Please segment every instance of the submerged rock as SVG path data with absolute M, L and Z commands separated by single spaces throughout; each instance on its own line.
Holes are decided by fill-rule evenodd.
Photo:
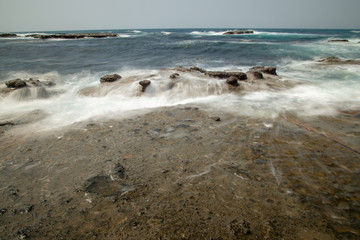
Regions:
M 149 80 L 143 80 L 138 83 L 142 86 L 141 92 L 145 92 L 147 87 L 151 84 L 151 81 Z
M 116 81 L 122 78 L 121 77 L 121 76 L 117 74 L 113 74 L 109 75 L 106 75 L 102 77 L 101 77 L 100 81 L 101 83 L 112 82 Z
M 26 87 L 27 85 L 25 81 L 20 79 L 13 79 L 15 80 L 10 80 L 5 82 L 5 83 L 8 89 L 9 88 L 14 88 L 16 89 Z
M 227 31 L 224 33 L 222 34 L 225 35 L 231 35 L 246 34 L 252 34 L 255 32 L 251 30 L 234 30 L 232 31 Z
M 325 64 L 360 64 L 360 61 L 358 60 L 351 60 L 343 59 L 336 57 L 326 57 L 328 58 L 323 58 L 317 61 L 317 62 Z
M 180 77 L 180 75 L 178 73 L 174 73 L 170 75 L 170 79 L 174 79 Z

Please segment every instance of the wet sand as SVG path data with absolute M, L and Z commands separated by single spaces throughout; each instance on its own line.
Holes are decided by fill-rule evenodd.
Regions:
M 1 239 L 232 239 L 360 239 L 360 144 L 359 111 L 343 111 L 332 117 L 301 117 L 288 113 L 274 119 L 253 118 L 233 115 L 223 112 L 213 112 L 200 104 L 196 106 L 186 105 L 154 109 L 150 112 L 112 120 L 77 123 L 61 131 L 18 135 L 14 131 L 19 126 L 5 125 L 0 127 L 0 225 Z

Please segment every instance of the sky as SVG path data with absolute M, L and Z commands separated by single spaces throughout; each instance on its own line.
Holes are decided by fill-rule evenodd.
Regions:
M 360 0 L 0 0 L 0 32 L 43 31 L 76 30 L 117 29 L 173 28 L 313 28 L 360 29 Z

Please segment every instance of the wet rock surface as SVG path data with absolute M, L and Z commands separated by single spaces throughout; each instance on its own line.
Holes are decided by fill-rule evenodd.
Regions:
M 359 157 L 360 136 L 357 110 L 346 110 L 333 117 L 301 118 L 289 112 L 277 118 L 248 118 L 219 111 L 215 112 L 201 110 L 201 106 L 177 106 L 157 109 L 147 114 L 101 122 L 79 123 L 55 133 L 14 136 L 10 130 L 0 134 L 0 228 L 4 239 L 176 239 L 359 239 L 360 187 L 358 175 L 360 170 Z M 208 116 L 221 116 L 220 122 Z
M 108 74 L 110 75 L 106 75 L 102 77 L 101 76 L 100 83 L 107 83 L 114 82 L 122 78 L 121 77 L 121 76 L 117 74 Z
M 252 34 L 255 32 L 251 30 L 234 30 L 232 31 L 227 31 L 224 33 L 222 34 L 225 35 L 232 35 L 247 34 Z

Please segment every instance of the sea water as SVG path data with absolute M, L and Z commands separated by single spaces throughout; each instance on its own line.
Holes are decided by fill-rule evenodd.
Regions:
M 260 117 L 276 117 L 285 112 L 290 112 L 306 116 L 336 114 L 338 110 L 360 110 L 360 65 L 353 64 L 323 65 L 317 63 L 321 58 L 332 57 L 356 60 L 360 60 L 360 30 L 260 29 L 252 29 L 254 34 L 232 35 L 223 35 L 228 29 L 130 29 L 128 30 L 101 30 L 85 32 L 107 32 L 116 33 L 118 37 L 98 39 L 93 38 L 73 39 L 37 39 L 25 36 L 32 33 L 17 33 L 18 37 L 0 39 L 0 83 L 4 86 L 5 81 L 18 78 L 26 79 L 33 78 L 43 81 L 51 80 L 57 84 L 53 89 L 59 94 L 45 97 L 33 92 L 27 98 L 15 92 L 0 98 L 0 114 L 2 118 L 27 111 L 40 110 L 47 116 L 39 122 L 39 126 L 51 128 L 69 125 L 75 122 L 84 121 L 95 117 L 102 118 L 109 116 L 125 116 L 130 112 L 159 107 L 183 104 L 196 104 L 216 110 L 226 111 L 240 115 Z M 186 67 L 196 66 L 208 70 L 224 71 L 229 70 L 240 70 L 245 72 L 254 66 L 275 66 L 281 81 L 295 82 L 294 87 L 277 91 L 269 89 L 234 94 L 224 90 L 224 82 L 184 74 L 185 81 L 178 89 L 171 91 L 162 91 L 164 85 L 168 84 L 169 76 L 161 73 L 162 68 L 173 68 L 180 65 Z M 153 82 L 144 95 L 134 94 L 137 82 L 130 82 L 121 88 L 110 90 L 96 96 L 84 96 L 77 94 L 81 89 L 97 86 L 102 75 L 117 73 L 125 79 L 136 75 L 136 80 L 149 79 Z M 335 39 L 347 39 L 349 42 L 328 42 Z M 42 32 L 41 34 L 52 34 L 57 32 Z M 85 31 L 67 31 L 66 33 L 83 32 Z

